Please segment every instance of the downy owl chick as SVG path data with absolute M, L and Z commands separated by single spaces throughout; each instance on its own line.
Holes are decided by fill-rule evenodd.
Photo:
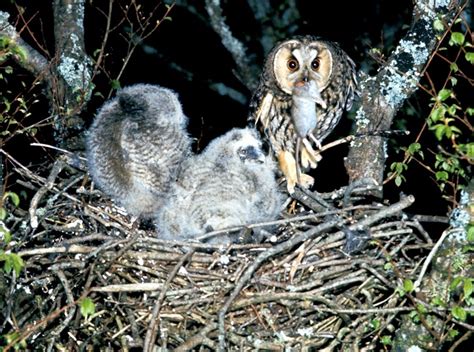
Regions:
M 168 202 L 160 210 L 156 219 L 156 226 L 160 238 L 175 240 L 195 239 L 209 231 L 225 229 L 231 227 L 276 219 L 283 207 L 283 196 L 279 191 L 275 176 L 276 167 L 271 157 L 266 156 L 262 150 L 262 146 L 256 130 L 249 128 L 244 129 L 234 129 L 212 141 L 202 153 L 191 158 L 184 162 L 178 182 L 171 189 Z M 219 235 L 207 242 L 217 244 L 226 244 L 240 241 L 235 237 Z
M 271 51 L 267 57 L 258 87 L 251 101 L 249 120 L 254 121 L 271 145 L 275 156 L 278 160 L 279 166 L 287 181 L 288 190 L 292 194 L 297 183 L 306 186 L 311 185 L 313 181 L 309 175 L 301 174 L 301 170 L 315 167 L 321 156 L 314 149 L 319 147 L 322 141 L 336 126 L 345 110 L 350 110 L 357 87 L 355 64 L 337 44 L 314 36 L 298 36 L 279 43 Z
M 118 92 L 117 97 L 105 103 L 99 111 L 88 133 L 87 146 L 87 156 L 90 174 L 95 183 L 108 195 L 117 201 L 131 214 L 144 217 L 152 217 L 164 201 L 163 196 L 175 180 L 182 161 L 191 154 L 191 140 L 186 131 L 187 119 L 183 112 L 177 96 L 173 91 L 156 85 L 138 84 L 124 88 Z

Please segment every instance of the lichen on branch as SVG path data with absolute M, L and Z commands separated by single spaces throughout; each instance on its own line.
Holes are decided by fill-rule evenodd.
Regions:
M 373 179 L 377 184 L 381 184 L 383 180 L 383 172 L 386 158 L 383 138 L 370 134 L 375 131 L 389 130 L 396 114 L 403 104 L 416 90 L 424 68 L 428 61 L 438 42 L 437 34 L 433 25 L 434 21 L 440 17 L 448 23 L 453 19 L 459 6 L 459 0 L 443 1 L 417 0 L 413 9 L 412 24 L 411 28 L 401 40 L 389 56 L 384 66 L 373 76 L 365 74 L 360 75 L 361 96 L 360 105 L 356 113 L 356 134 L 366 136 L 357 139 L 351 143 L 349 154 L 345 161 L 345 165 L 351 181 L 368 178 Z

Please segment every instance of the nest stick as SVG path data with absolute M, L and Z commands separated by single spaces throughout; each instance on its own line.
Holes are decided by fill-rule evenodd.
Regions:
M 218 314 L 219 340 L 219 351 L 225 351 L 225 316 L 230 306 L 241 291 L 244 286 L 250 279 L 253 274 L 260 266 L 263 262 L 277 254 L 287 250 L 304 241 L 312 238 L 325 231 L 328 231 L 337 226 L 341 226 L 345 221 L 335 220 L 321 224 L 301 234 L 266 251 L 261 253 L 247 269 L 237 283 L 234 289 L 222 307 Z M 403 198 L 398 202 L 373 214 L 362 220 L 357 224 L 350 226 L 350 230 L 364 228 L 386 217 L 397 213 L 409 206 L 414 202 L 414 197 L 410 195 Z
M 183 255 L 179 262 L 178 262 L 170 273 L 165 283 L 162 288 L 159 296 L 154 306 L 149 326 L 148 327 L 143 347 L 144 352 L 153 352 L 154 348 L 153 346 L 156 339 L 157 330 L 157 326 L 159 321 L 159 313 L 167 291 L 171 282 L 185 262 L 192 257 L 196 249 L 191 249 L 184 255 Z

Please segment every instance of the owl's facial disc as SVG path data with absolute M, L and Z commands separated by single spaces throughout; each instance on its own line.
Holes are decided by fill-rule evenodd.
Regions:
M 320 92 L 326 88 L 329 82 L 332 72 L 332 56 L 330 51 L 320 42 L 314 42 L 305 46 L 297 41 L 292 42 L 288 42 L 286 46 L 282 46 L 276 53 L 274 58 L 273 65 L 274 73 L 279 87 L 287 94 L 292 95 L 294 88 L 300 86 L 306 82 L 315 81 Z
M 265 155 L 261 147 L 261 143 L 260 142 L 253 133 L 246 129 L 244 130 L 238 132 L 240 132 L 234 141 L 233 147 L 234 155 L 237 155 L 241 161 L 245 163 L 250 162 L 265 163 Z

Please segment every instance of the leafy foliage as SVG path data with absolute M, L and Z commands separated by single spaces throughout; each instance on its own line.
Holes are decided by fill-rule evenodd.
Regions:
M 12 236 L 9 230 L 3 222 L 6 218 L 8 214 L 6 210 L 3 206 L 7 199 L 11 201 L 15 207 L 19 207 L 20 201 L 19 196 L 13 192 L 5 192 L 2 197 L 0 204 L 0 239 L 3 243 L 0 247 L 0 263 L 4 261 L 3 269 L 6 274 L 10 274 L 13 270 L 17 278 L 19 276 L 21 271 L 25 265 L 23 259 L 18 255 L 14 253 L 7 249 L 12 239 Z
M 469 76 L 474 64 L 473 57 L 473 44 L 468 40 L 470 31 L 466 22 L 458 20 L 452 28 L 446 29 L 444 23 L 438 18 L 433 24 L 435 29 L 440 32 L 446 31 L 445 39 L 436 51 L 431 63 L 446 69 L 447 74 L 441 82 L 445 83 L 441 86 L 435 85 L 428 66 L 425 74 L 426 82 L 423 87 L 424 91 L 430 94 L 430 113 L 424 117 L 425 123 L 412 144 L 407 147 L 398 147 L 404 154 L 403 160 L 393 162 L 390 166 L 389 180 L 393 180 L 399 188 L 403 182 L 407 182 L 405 173 L 411 162 L 415 161 L 430 173 L 442 193 L 443 197 L 455 205 L 458 193 L 469 181 L 469 177 L 474 159 L 474 150 L 472 117 L 474 113 L 472 105 L 472 98 L 465 94 L 466 86 L 472 86 L 473 77 Z M 438 147 L 434 150 L 428 142 L 430 133 L 435 139 Z

